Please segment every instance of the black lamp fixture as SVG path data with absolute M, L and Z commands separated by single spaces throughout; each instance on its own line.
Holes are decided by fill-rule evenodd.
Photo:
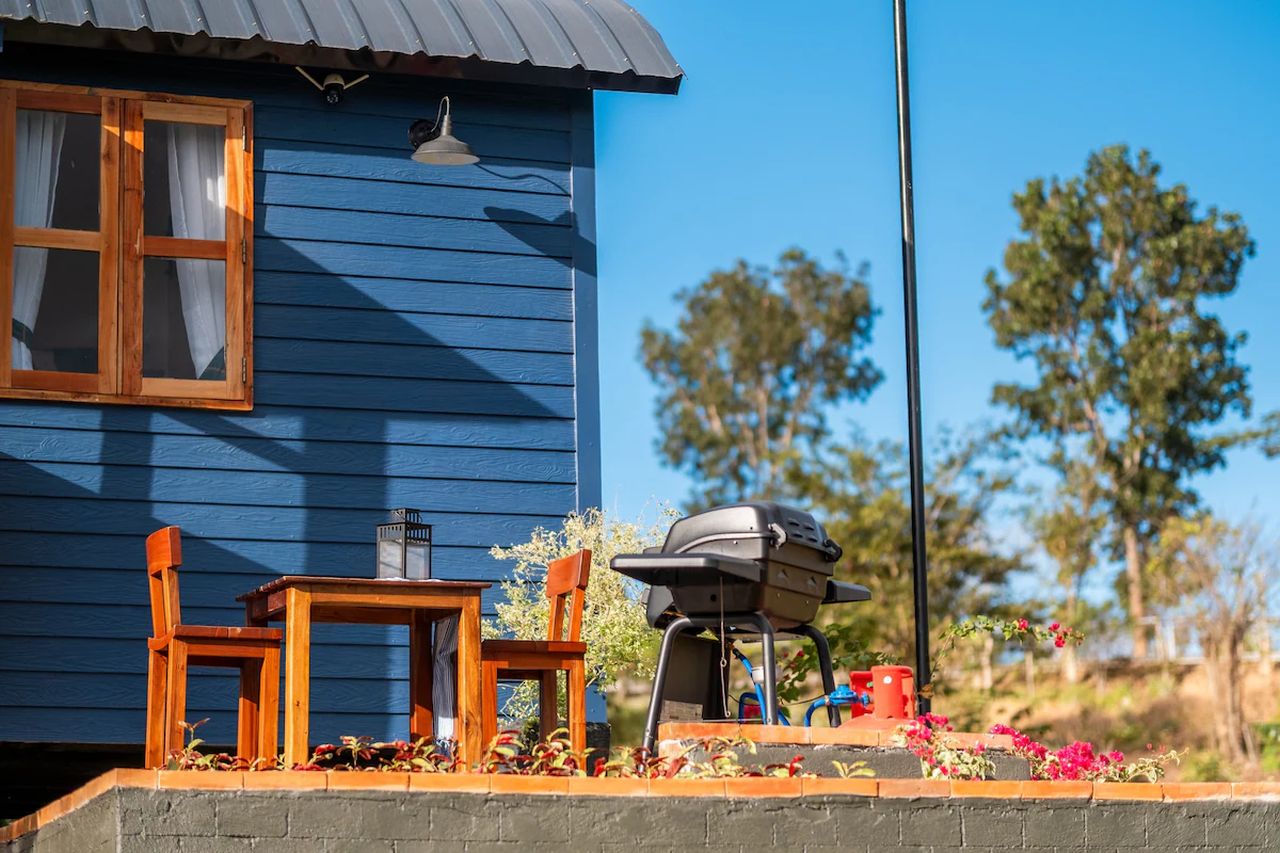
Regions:
M 408 132 L 410 145 L 415 149 L 411 159 L 422 164 L 447 166 L 462 165 L 470 165 L 478 162 L 479 158 L 466 143 L 453 136 L 449 99 L 447 95 L 441 100 L 434 123 L 424 119 L 417 120 L 411 125 Z

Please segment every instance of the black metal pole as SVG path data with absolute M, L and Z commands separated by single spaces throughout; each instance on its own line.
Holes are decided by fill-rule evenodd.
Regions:
M 894 0 L 894 23 L 900 189 L 900 211 L 902 230 L 902 260 L 908 404 L 908 431 L 915 632 L 916 640 L 916 674 L 917 690 L 930 683 L 928 600 L 928 567 L 926 550 L 918 329 L 916 283 L 915 242 L 906 15 L 905 0 Z M 919 700 L 920 712 L 928 712 L 930 700 L 922 695 Z

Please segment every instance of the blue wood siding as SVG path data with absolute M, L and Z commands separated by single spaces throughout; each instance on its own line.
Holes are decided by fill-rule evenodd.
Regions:
M 9 44 L 0 58 L 0 78 L 243 98 L 255 102 L 255 408 L 247 413 L 0 401 L 0 741 L 140 742 L 145 702 L 145 642 L 149 627 L 143 552 L 144 535 L 166 523 L 183 526 L 186 563 L 181 573 L 184 622 L 242 624 L 234 596 L 283 572 L 369 576 L 373 568 L 372 529 L 390 506 L 421 506 L 435 526 L 435 565 L 438 576 L 496 580 L 510 567 L 488 557 L 489 546 L 526 539 L 532 529 L 599 500 L 591 95 L 450 83 L 457 132 L 484 158 L 480 167 L 435 170 L 410 162 L 405 133 L 410 120 L 434 113 L 440 86 L 430 81 L 377 77 L 349 91 L 342 106 L 330 107 L 293 71 L 264 65 L 204 64 L 102 53 L 32 52 Z M 368 626 L 318 626 L 313 668 L 313 738 L 358 732 L 386 738 L 406 733 L 407 685 L 403 629 Z M 226 742 L 234 737 L 235 679 L 228 671 L 198 670 L 192 675 L 189 718 L 212 717 L 207 736 Z

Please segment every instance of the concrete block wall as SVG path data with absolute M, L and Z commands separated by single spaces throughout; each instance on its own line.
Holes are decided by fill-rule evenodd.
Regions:
M 200 851 L 207 853 L 254 851 L 372 851 L 376 853 L 527 851 L 550 853 L 633 850 L 743 852 L 760 850 L 902 852 L 1037 850 L 1042 851 L 1274 851 L 1280 848 L 1280 802 L 1261 800 L 1128 801 L 1088 799 L 1017 799 L 827 795 L 788 797 L 601 796 L 357 790 L 191 790 L 115 787 L 7 845 L 6 853 Z

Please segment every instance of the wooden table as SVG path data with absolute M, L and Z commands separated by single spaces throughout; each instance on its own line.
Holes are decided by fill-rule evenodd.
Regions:
M 284 576 L 236 598 L 245 603 L 248 624 L 261 626 L 272 620 L 285 621 L 284 761 L 289 765 L 305 762 L 310 758 L 309 740 L 311 623 L 401 624 L 410 626 L 409 686 L 411 739 L 433 736 L 431 627 L 434 621 L 459 615 L 455 735 L 463 762 L 477 761 L 481 751 L 480 616 L 482 591 L 491 585 L 483 582 L 394 580 L 304 576 Z

